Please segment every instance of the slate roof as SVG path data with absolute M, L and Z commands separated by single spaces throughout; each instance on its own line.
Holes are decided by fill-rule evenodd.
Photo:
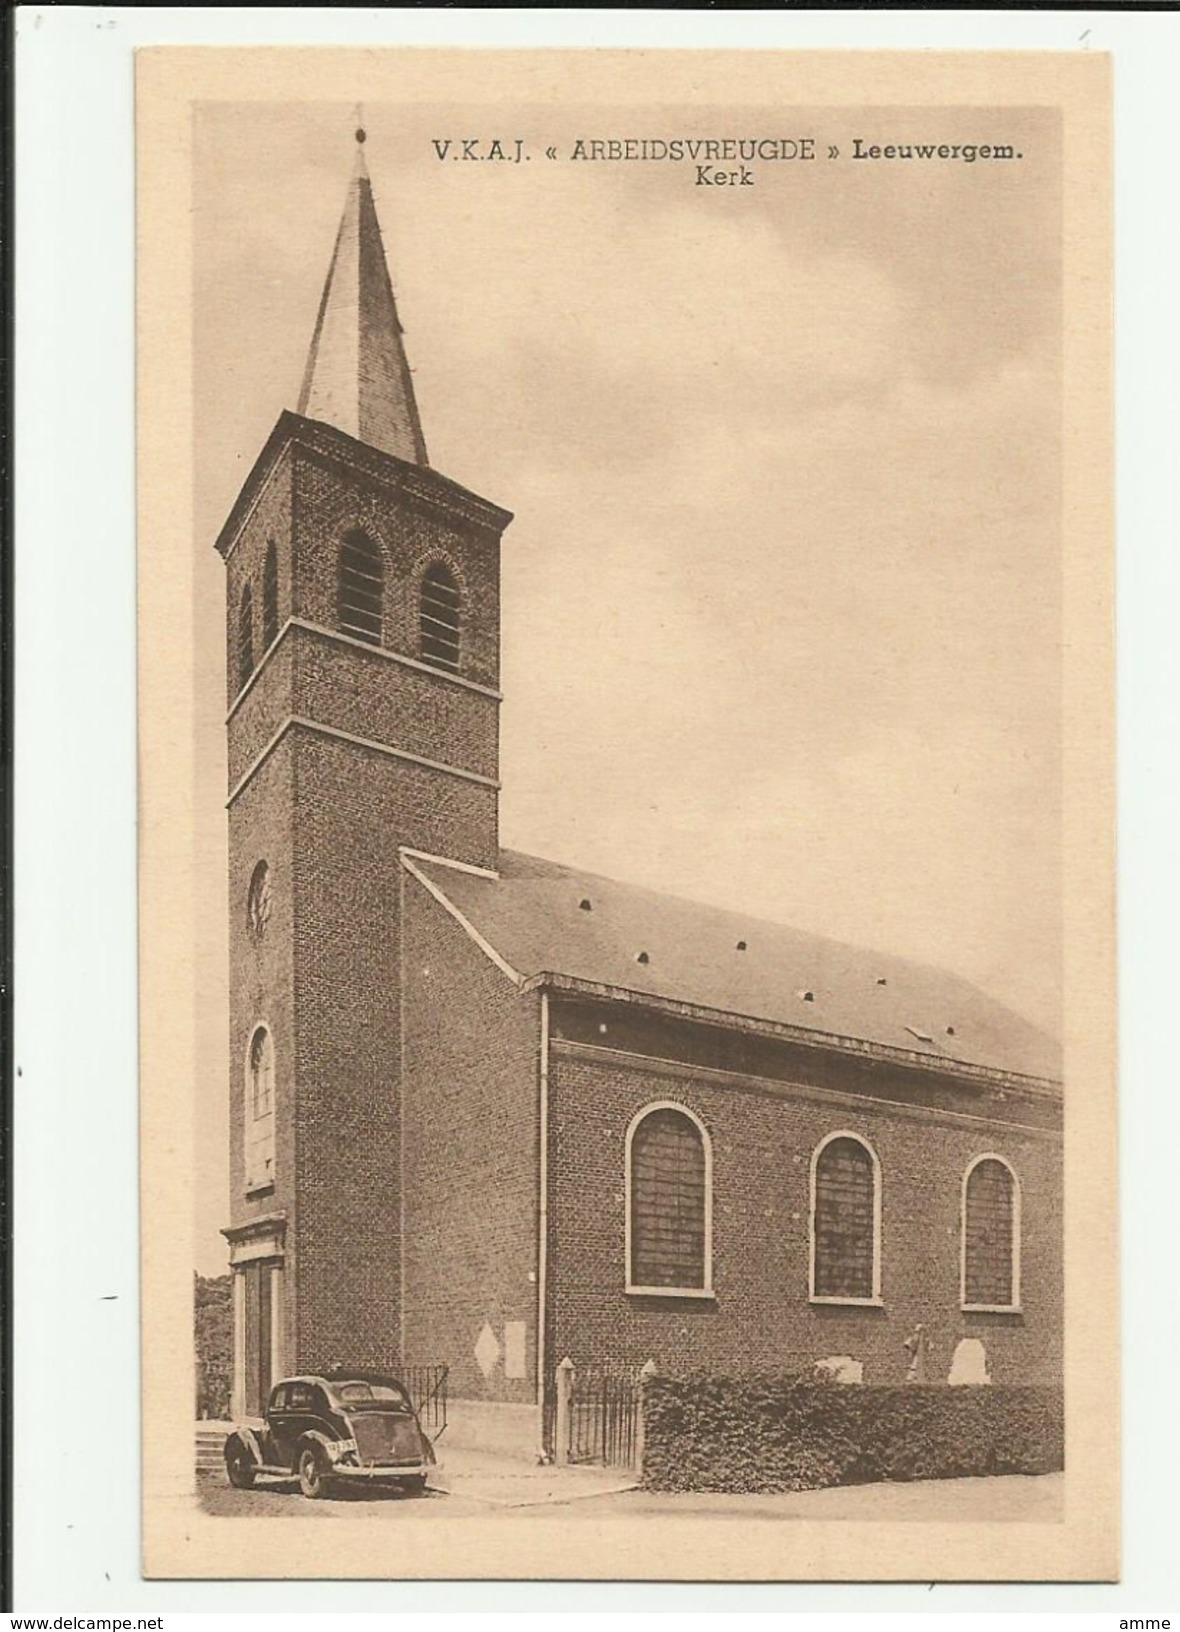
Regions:
M 953 974 L 902 959 L 842 944 L 816 934 L 624 883 L 512 851 L 501 851 L 500 876 L 479 875 L 411 854 L 408 863 L 445 897 L 450 906 L 520 977 L 562 976 L 567 984 L 582 984 L 771 1024 L 920 1059 L 1057 1082 L 1061 1074 L 1060 1045 L 1037 1027 Z
M 317 317 L 298 406 L 300 416 L 333 424 L 357 439 L 416 465 L 426 466 L 428 459 L 370 183 L 358 134 L 356 160 Z

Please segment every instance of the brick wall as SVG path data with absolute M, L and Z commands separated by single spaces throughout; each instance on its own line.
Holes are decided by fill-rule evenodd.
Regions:
M 405 988 L 406 1360 L 450 1365 L 450 1392 L 459 1397 L 526 1402 L 535 1401 L 535 1365 L 540 997 L 521 993 L 416 880 L 406 877 L 404 984 Z M 515 1321 L 525 1328 L 524 1376 L 510 1379 L 505 1370 L 506 1326 Z M 486 1322 L 502 1352 L 486 1377 L 473 1356 L 476 1342 Z
M 331 637 L 302 629 L 292 630 L 291 649 L 294 655 L 293 712 L 350 733 L 393 744 L 407 752 L 494 778 L 498 767 L 498 699 L 434 673 L 426 673 L 392 661 L 379 651 L 333 641 Z
M 295 1020 L 293 1008 L 293 749 L 290 739 L 272 755 L 229 812 L 229 865 L 228 888 L 230 972 L 229 1116 L 230 1134 L 230 1225 L 236 1227 L 277 1211 L 287 1214 L 287 1275 L 293 1266 L 292 1228 L 297 1212 L 295 1174 Z M 246 1101 L 246 1060 L 251 1035 L 258 1024 L 265 1024 L 272 1034 L 275 1063 L 275 1183 L 272 1191 L 245 1193 L 243 1149 Z M 261 938 L 251 933 L 247 921 L 247 898 L 251 877 L 258 860 L 267 860 L 272 903 L 269 921 Z M 293 1339 L 288 1308 L 283 1352 L 291 1355 Z
M 667 1065 L 557 1040 L 551 1059 L 549 1287 L 551 1291 L 549 1353 L 583 1362 L 655 1360 L 662 1369 L 789 1367 L 840 1354 L 862 1360 L 866 1382 L 902 1381 L 906 1370 L 905 1340 L 920 1321 L 931 1339 L 929 1378 L 945 1379 L 959 1338 L 982 1338 L 995 1382 L 1059 1382 L 1062 1329 L 1061 1149 L 1058 1135 L 1046 1130 L 1005 1126 L 1001 1107 L 976 1104 L 975 1123 L 953 1113 L 867 1100 L 837 1102 L 827 1090 L 682 1065 Z M 634 1296 L 625 1292 L 624 1146 L 627 1127 L 642 1105 L 664 1099 L 681 1103 L 701 1120 L 711 1136 L 713 1156 L 713 1301 Z M 810 1161 L 818 1141 L 841 1129 L 861 1135 L 875 1148 L 882 1170 L 882 1308 L 809 1302 Z M 968 1314 L 960 1310 L 960 1186 L 968 1162 L 989 1150 L 1006 1156 L 1023 1186 L 1022 1314 Z
M 385 597 L 382 646 L 409 656 L 418 655 L 418 587 L 421 573 L 434 559 L 445 559 L 455 574 L 461 592 L 461 675 L 494 688 L 499 679 L 499 542 L 497 533 L 432 504 L 423 496 L 407 490 L 407 478 L 392 468 L 384 481 L 360 481 L 355 470 L 335 456 L 301 446 L 294 468 L 294 521 L 296 536 L 294 612 L 308 621 L 334 628 L 337 622 L 337 546 L 349 529 L 363 530 L 381 546 L 385 563 Z
M 474 688 L 316 633 L 291 628 L 283 635 L 229 720 L 230 788 L 252 770 L 230 810 L 232 1224 L 280 1209 L 287 1214 L 285 1363 L 306 1368 L 342 1363 L 395 1365 L 400 1358 L 400 846 L 404 844 L 487 866 L 497 859 L 497 790 L 296 725 L 258 767 L 258 757 L 291 714 L 494 779 L 497 774 L 497 700 Z M 231 702 L 236 698 L 237 605 L 248 581 L 255 597 L 255 659 L 261 658 L 263 566 L 271 539 L 276 545 L 279 626 L 293 616 L 335 627 L 338 544 L 349 527 L 363 526 L 386 550 L 384 648 L 413 656 L 417 648 L 417 572 L 440 555 L 452 565 L 464 590 L 463 675 L 494 690 L 498 676 L 498 541 L 492 512 L 432 472 L 417 472 L 324 428 L 291 419 L 293 436 L 249 512 L 227 561 L 227 623 Z M 276 1176 L 273 1194 L 246 1198 L 242 1182 L 245 1052 L 250 1034 L 263 1017 L 272 1028 L 276 1065 Z M 270 865 L 274 906 L 267 934 L 257 945 L 245 927 L 245 901 L 250 875 L 260 858 Z
M 292 546 L 293 464 L 289 454 L 282 458 L 260 495 L 250 517 L 226 563 L 227 631 L 226 669 L 228 706 L 238 694 L 238 610 L 243 590 L 249 583 L 253 599 L 254 659 L 262 656 L 263 565 L 270 540 L 275 540 L 278 583 L 278 618 L 280 628 L 292 611 Z
M 253 682 L 236 700 L 228 734 L 228 784 L 231 792 L 250 770 L 273 737 L 279 724 L 294 712 L 293 667 L 293 644 L 290 630 L 255 674 Z
M 237 701 L 229 736 L 230 786 L 246 773 L 283 719 L 291 713 L 495 778 L 498 760 L 498 700 L 473 686 L 497 689 L 499 677 L 499 542 L 495 532 L 404 488 L 407 477 L 395 461 L 378 460 L 384 478 L 361 477 L 337 447 L 327 452 L 295 442 L 281 456 L 227 561 L 227 666 L 229 701 Z M 308 630 L 290 630 L 240 699 L 238 679 L 238 609 L 243 588 L 252 588 L 255 661 L 262 659 L 263 568 L 269 543 L 276 543 L 279 628 L 292 616 L 334 631 L 337 624 L 337 565 L 340 540 L 352 527 L 364 530 L 380 544 L 385 565 L 381 649 L 336 641 Z M 461 652 L 459 680 L 391 661 L 382 652 L 418 659 L 418 586 L 425 566 L 438 559 L 447 561 L 460 587 Z
M 391 1364 L 397 1359 L 399 1324 L 399 1124 L 397 1099 L 400 1052 L 400 843 L 486 865 L 495 842 L 495 791 L 298 729 L 295 798 L 295 1002 L 299 1106 L 297 1167 L 299 1204 L 298 1345 L 301 1366 L 333 1362 Z

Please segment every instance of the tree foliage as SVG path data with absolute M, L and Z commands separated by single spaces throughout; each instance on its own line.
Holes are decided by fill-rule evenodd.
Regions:
M 231 1411 L 232 1362 L 232 1274 L 209 1277 L 194 1273 L 194 1317 L 196 1376 L 196 1414 L 199 1419 L 227 1420 Z

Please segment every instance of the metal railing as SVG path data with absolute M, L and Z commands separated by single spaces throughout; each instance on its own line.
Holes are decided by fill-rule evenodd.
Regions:
M 607 1363 L 601 1366 L 569 1367 L 562 1382 L 562 1366 L 547 1379 L 544 1407 L 546 1447 L 558 1463 L 594 1463 L 629 1468 L 637 1465 L 639 1453 L 640 1367 Z M 559 1407 L 559 1398 L 564 1388 L 566 1397 Z
M 419 1365 L 402 1367 L 401 1379 L 409 1393 L 423 1429 L 432 1440 L 436 1440 L 445 1430 L 447 1422 L 448 1365 L 443 1364 L 429 1366 Z

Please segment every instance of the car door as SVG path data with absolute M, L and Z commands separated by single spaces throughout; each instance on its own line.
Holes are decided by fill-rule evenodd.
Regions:
M 296 1465 L 296 1444 L 309 1423 L 309 1415 L 313 1407 L 313 1390 L 310 1384 L 302 1382 L 289 1382 L 276 1390 L 271 1410 L 268 1414 L 274 1464 L 293 1471 Z

